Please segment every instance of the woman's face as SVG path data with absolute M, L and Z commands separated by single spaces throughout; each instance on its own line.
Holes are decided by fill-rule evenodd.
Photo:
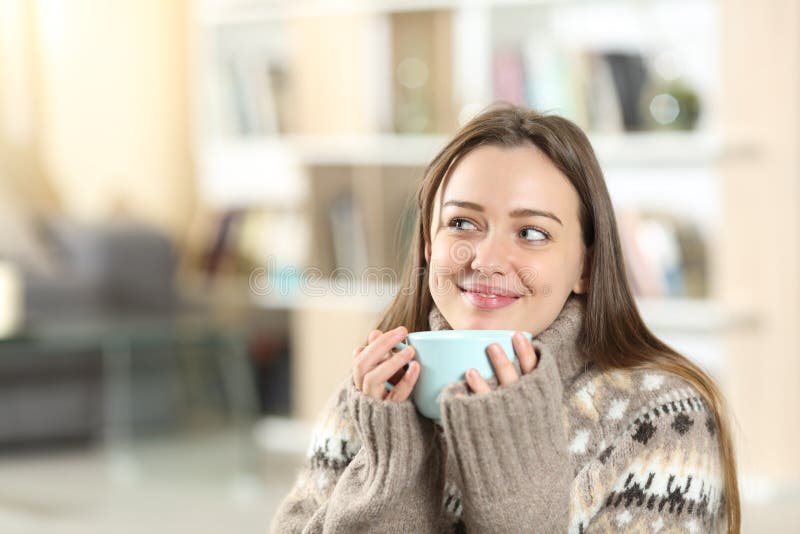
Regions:
M 587 282 L 583 276 L 585 256 L 579 221 L 579 198 L 573 186 L 540 149 L 531 143 L 513 148 L 482 145 L 461 158 L 450 170 L 438 190 L 433 210 L 431 245 L 426 247 L 426 258 L 430 266 L 429 283 L 434 302 L 453 329 L 484 329 L 527 330 L 538 336 L 556 318 L 571 292 L 585 293 Z

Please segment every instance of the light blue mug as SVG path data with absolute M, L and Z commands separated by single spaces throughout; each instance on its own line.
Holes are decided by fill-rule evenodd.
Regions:
M 485 380 L 494 376 L 494 371 L 486 351 L 487 346 L 497 342 L 512 361 L 517 359 L 512 342 L 513 330 L 441 330 L 413 332 L 407 335 L 407 343 L 415 348 L 415 358 L 421 366 L 421 372 L 412 395 L 413 401 L 421 414 L 434 420 L 440 420 L 439 395 L 446 386 L 464 379 L 467 370 L 474 367 Z M 397 343 L 397 351 L 406 347 L 406 343 Z M 528 340 L 532 340 L 532 333 L 522 332 Z

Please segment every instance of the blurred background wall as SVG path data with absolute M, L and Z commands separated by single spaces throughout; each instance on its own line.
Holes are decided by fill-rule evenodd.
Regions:
M 0 531 L 76 530 L 82 532 L 263 530 L 302 461 L 311 421 L 349 368 L 351 349 L 361 343 L 395 290 L 414 218 L 413 193 L 426 165 L 458 127 L 493 101 L 506 100 L 565 115 L 587 131 L 601 161 L 620 225 L 627 266 L 644 319 L 660 337 L 708 370 L 718 380 L 733 409 L 745 508 L 745 532 L 793 532 L 800 489 L 800 461 L 797 456 L 800 355 L 798 102 L 800 6 L 792 0 L 755 3 L 738 0 L 442 0 L 398 1 L 170 0 L 0 0 L 0 476 Z
M 8 155 L 2 161 L 17 170 L 6 175 L 32 203 L 41 203 L 43 195 L 67 214 L 86 220 L 102 220 L 114 215 L 128 214 L 157 225 L 180 237 L 186 227 L 194 202 L 189 146 L 188 55 L 187 2 L 96 2 L 90 1 L 4 2 L 3 33 L 3 147 Z

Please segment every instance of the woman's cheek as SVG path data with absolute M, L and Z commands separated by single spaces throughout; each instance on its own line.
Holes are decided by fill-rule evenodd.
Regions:
M 463 267 L 471 262 L 475 252 L 475 246 L 470 241 L 462 239 L 454 240 L 445 241 L 439 251 L 440 257 L 439 261 L 443 264 L 459 268 Z
M 453 264 L 452 258 L 450 252 L 453 248 L 454 244 L 446 239 L 439 239 L 432 245 L 432 262 L 441 268 L 446 268 L 452 266 Z
M 530 292 L 534 292 L 541 285 L 546 282 L 548 269 L 545 263 L 541 261 L 526 261 L 523 266 L 517 270 L 518 278 L 523 286 Z
M 434 295 L 441 295 L 447 292 L 447 286 L 450 274 L 454 269 L 452 265 L 448 264 L 447 255 L 442 253 L 441 243 L 433 245 L 431 255 L 429 279 L 429 285 L 431 290 Z

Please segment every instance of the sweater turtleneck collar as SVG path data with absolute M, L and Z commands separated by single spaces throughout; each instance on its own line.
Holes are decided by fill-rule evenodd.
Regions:
M 555 320 L 542 332 L 534 338 L 549 348 L 553 353 L 556 359 L 562 381 L 565 385 L 571 382 L 574 378 L 588 367 L 589 362 L 578 346 L 578 337 L 584 321 L 585 311 L 585 297 L 571 293 Z M 434 303 L 428 317 L 431 330 L 453 330 Z

